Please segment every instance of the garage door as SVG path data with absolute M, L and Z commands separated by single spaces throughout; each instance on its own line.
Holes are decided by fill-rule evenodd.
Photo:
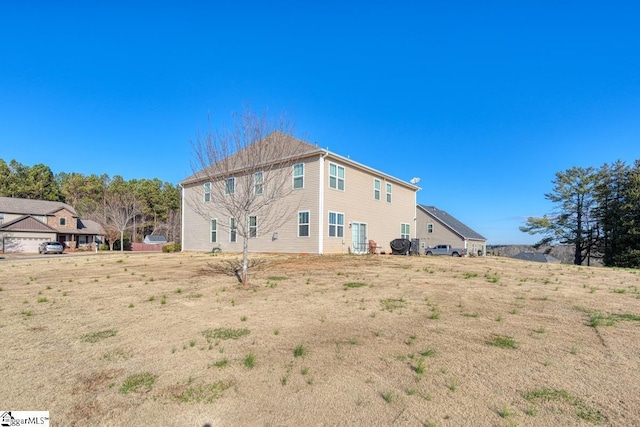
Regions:
M 38 238 L 16 237 L 5 237 L 3 241 L 4 252 L 7 253 L 30 252 L 37 253 L 39 244 L 51 240 L 47 238 Z

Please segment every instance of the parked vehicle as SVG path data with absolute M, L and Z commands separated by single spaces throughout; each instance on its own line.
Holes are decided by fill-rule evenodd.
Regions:
M 38 249 L 39 253 L 44 254 L 62 254 L 64 249 L 63 245 L 59 242 L 55 241 L 50 241 L 48 242 L 44 242 L 40 244 Z
M 429 256 L 432 255 L 446 255 L 460 257 L 466 255 L 466 250 L 463 248 L 454 248 L 450 245 L 440 244 L 442 245 L 437 245 L 433 247 L 429 247 L 425 248 L 425 255 Z

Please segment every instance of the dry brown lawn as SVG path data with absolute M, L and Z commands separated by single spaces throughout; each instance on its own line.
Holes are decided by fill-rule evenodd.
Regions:
M 451 258 L 386 256 L 259 256 L 264 262 L 251 273 L 251 286 L 242 289 L 234 278 L 208 270 L 208 264 L 221 265 L 232 255 L 110 253 L 38 259 L 8 258 L 0 262 L 0 378 L 0 410 L 49 410 L 53 425 L 162 426 L 399 425 L 403 426 L 518 425 L 640 425 L 640 271 L 529 263 L 499 258 Z

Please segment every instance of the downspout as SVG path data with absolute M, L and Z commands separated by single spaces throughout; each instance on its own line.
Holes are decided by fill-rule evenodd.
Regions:
M 185 237 L 184 230 L 185 232 L 185 210 L 184 189 L 183 185 L 180 183 L 177 185 L 180 187 L 181 193 L 181 251 L 182 253 L 185 249 L 184 241 Z
M 321 155 L 319 159 L 319 188 L 318 221 L 318 254 L 322 255 L 324 252 L 324 193 L 325 189 L 324 182 L 324 164 L 325 158 L 329 153 L 325 151 Z

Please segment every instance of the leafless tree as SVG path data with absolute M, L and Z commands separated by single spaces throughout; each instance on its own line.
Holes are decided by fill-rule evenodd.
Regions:
M 262 235 L 268 235 L 283 225 L 299 207 L 299 201 L 282 201 L 294 191 L 292 172 L 293 165 L 299 161 L 301 154 L 313 147 L 291 136 L 292 126 L 285 117 L 275 122 L 269 120 L 266 112 L 259 116 L 248 109 L 242 114 L 234 116 L 233 128 L 214 131 L 210 123 L 206 132 L 198 132 L 196 141 L 192 143 L 194 158 L 192 165 L 194 179 L 209 186 L 209 203 L 202 203 L 202 193 L 195 199 L 185 201 L 202 217 L 209 220 L 218 214 L 235 220 L 234 231 L 243 241 L 242 271 L 241 278 L 243 285 L 247 285 L 249 239 Z M 251 222 L 256 218 L 261 219 L 258 227 Z M 230 228 L 229 224 L 217 224 L 221 228 Z
M 141 204 L 132 193 L 117 193 L 113 192 L 106 195 L 104 200 L 103 211 L 103 226 L 109 238 L 110 244 L 110 249 L 113 250 L 113 242 L 115 236 L 119 233 L 120 241 L 120 251 L 124 251 L 124 232 L 133 220 L 141 212 Z

